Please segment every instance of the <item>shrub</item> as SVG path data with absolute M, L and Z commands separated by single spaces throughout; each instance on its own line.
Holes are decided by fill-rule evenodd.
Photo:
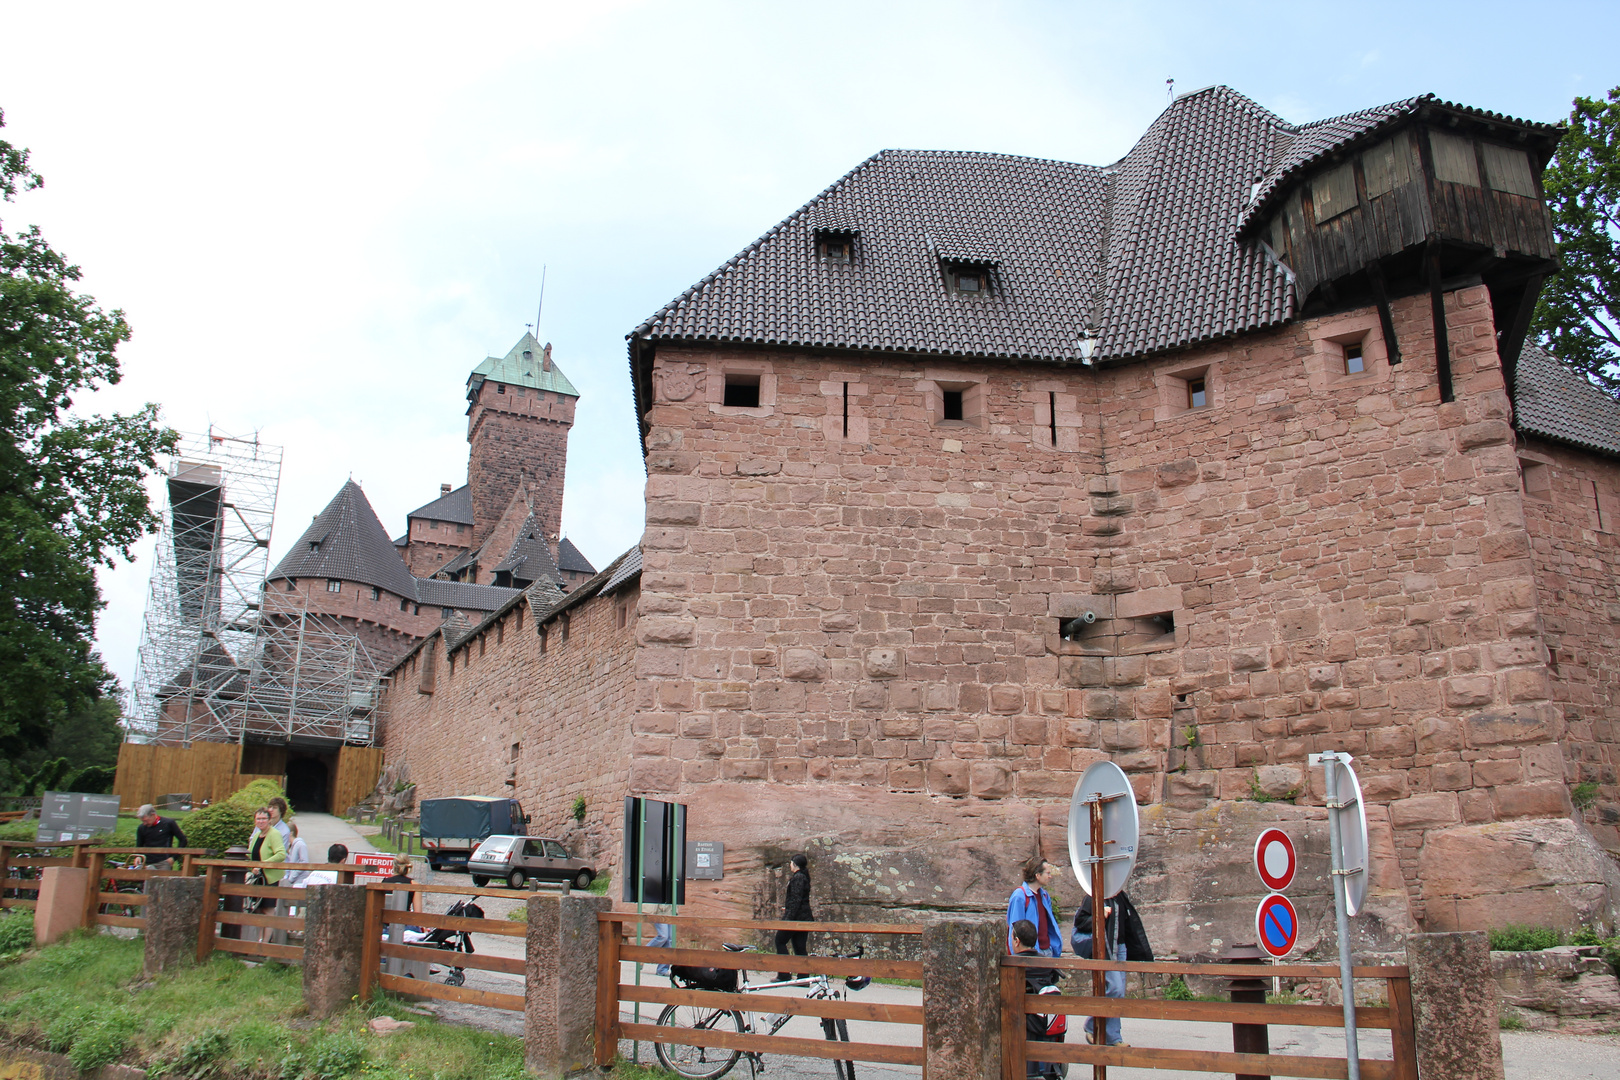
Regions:
M 587 807 L 586 801 L 583 795 L 575 797 L 572 806 L 572 815 L 575 821 L 583 823 L 586 817 Z
M 251 782 L 229 797 L 225 802 L 247 806 L 251 811 L 266 805 L 272 797 L 284 796 L 282 789 L 273 781 L 266 779 L 259 779 Z
M 1489 931 L 1489 942 L 1491 950 L 1520 952 L 1527 951 L 1538 951 L 1558 947 L 1563 937 L 1558 930 L 1550 927 L 1535 927 L 1510 924 L 1503 927 Z
M 1168 1000 L 1177 1001 L 1190 1001 L 1194 999 L 1194 995 L 1182 977 L 1178 975 L 1173 977 L 1166 985 L 1163 992 L 1163 997 Z
M 33 913 L 19 910 L 0 918 L 0 956 L 23 951 L 33 946 L 34 937 Z
M 97 766 L 88 766 L 77 771 L 63 783 L 63 787 L 65 791 L 92 794 L 105 794 L 110 792 L 116 775 L 116 769 Z
M 1573 786 L 1570 791 L 1572 804 L 1578 809 L 1584 810 L 1592 806 L 1595 802 L 1599 793 L 1599 786 L 1596 782 L 1586 781 Z
M 204 848 L 221 852 L 233 846 L 246 844 L 254 827 L 254 808 L 228 800 L 196 812 L 190 816 L 184 827 L 190 846 Z

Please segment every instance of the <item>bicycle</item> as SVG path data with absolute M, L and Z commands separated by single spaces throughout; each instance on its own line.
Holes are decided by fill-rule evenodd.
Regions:
M 752 1076 L 757 1076 L 765 1068 L 761 1052 L 705 1046 L 655 1042 L 655 1056 L 664 1067 L 693 1080 L 715 1080 L 726 1075 L 746 1055 Z M 738 973 L 727 969 L 683 969 L 679 967 L 671 969 L 671 982 L 684 988 L 749 993 L 792 987 L 808 987 L 807 999 L 840 1000 L 846 993 L 831 988 L 827 975 L 806 976 L 782 981 L 737 984 Z M 756 1034 L 755 1014 L 729 1008 L 714 1008 L 698 1005 L 668 1005 L 661 1013 L 656 1024 L 693 1030 L 733 1031 L 739 1034 Z M 819 1018 L 825 1039 L 832 1041 L 850 1041 L 846 1019 L 825 1017 Z M 764 1016 L 770 1028 L 762 1033 L 772 1036 L 791 1019 L 793 1014 L 785 1013 Z M 837 1080 L 854 1080 L 854 1061 L 833 1060 Z M 847 991 L 864 989 L 872 981 L 866 976 L 848 976 L 844 981 Z M 842 959 L 858 959 L 865 950 L 858 948 L 856 953 L 838 957 Z M 742 946 L 727 944 L 723 948 L 733 952 L 746 951 Z

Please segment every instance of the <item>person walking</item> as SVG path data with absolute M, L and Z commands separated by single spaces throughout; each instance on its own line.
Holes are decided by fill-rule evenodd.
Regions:
M 306 842 L 300 838 L 297 823 L 287 823 L 291 838 L 287 843 L 287 862 L 293 864 L 309 863 L 310 859 Z M 311 871 L 305 870 L 290 870 L 286 872 L 284 884 L 290 887 L 301 887 Z
M 290 806 L 284 798 L 277 796 L 270 799 L 266 805 L 271 814 L 273 826 L 279 831 L 284 842 L 290 844 L 293 835 L 291 827 L 287 820 L 291 815 Z
M 793 856 L 791 860 L 793 872 L 788 881 L 783 917 L 785 921 L 814 922 L 810 901 L 811 887 L 807 856 L 801 853 Z M 776 931 L 775 946 L 777 954 L 788 955 L 790 945 L 798 956 L 807 956 L 808 930 L 783 930 Z M 784 982 L 797 977 L 793 974 L 778 973 L 778 982 Z
M 137 814 L 140 822 L 136 830 L 135 846 L 143 848 L 170 848 L 176 846 L 175 840 L 181 848 L 189 846 L 186 835 L 174 819 L 162 817 L 150 803 L 140 807 Z M 160 857 L 144 860 L 150 869 L 167 869 L 171 861 L 170 857 Z
M 287 849 L 281 833 L 273 826 L 270 808 L 262 807 L 255 812 L 255 828 L 249 839 L 249 861 L 285 862 L 287 858 Z M 257 868 L 266 884 L 275 885 L 280 881 L 284 871 L 273 868 Z
M 1007 910 L 1008 938 L 1007 946 L 1009 954 L 1019 952 L 1013 928 L 1018 920 L 1029 920 L 1037 930 L 1036 953 L 1055 958 L 1062 956 L 1063 942 L 1049 890 L 1056 871 L 1054 865 L 1038 855 L 1029 859 L 1023 866 L 1023 882 L 1010 896 Z
M 1126 893 L 1122 890 L 1104 902 L 1104 957 L 1122 962 L 1127 961 L 1153 962 L 1154 956 L 1140 917 Z M 1090 959 L 1093 955 L 1094 919 L 1092 901 L 1088 895 L 1076 913 L 1071 941 L 1076 956 Z M 1105 997 L 1124 998 L 1126 989 L 1126 973 L 1120 969 L 1105 972 Z M 1106 1045 L 1124 1045 L 1120 1017 L 1107 1017 L 1104 1034 Z M 1096 1042 L 1093 1030 L 1094 1018 L 1087 1018 L 1085 1028 L 1089 1041 Z

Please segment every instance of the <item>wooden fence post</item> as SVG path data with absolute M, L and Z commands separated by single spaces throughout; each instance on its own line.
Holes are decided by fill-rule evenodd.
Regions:
M 386 895 L 384 891 L 367 888 L 366 892 L 363 947 L 361 957 L 361 966 L 359 990 L 359 998 L 363 1003 L 370 1000 L 378 978 L 381 954 L 382 917 Z
M 220 887 L 222 882 L 223 866 L 210 864 L 207 868 L 206 880 L 201 909 L 196 957 L 198 963 L 205 962 L 212 950 L 216 931 L 216 918 L 219 909 Z
M 96 915 L 98 910 L 102 881 L 102 876 L 105 869 L 106 857 L 104 853 L 98 851 L 89 854 L 87 861 L 89 874 L 83 920 L 82 924 L 84 928 L 93 930 L 96 925 Z
M 620 979 L 620 944 L 623 932 L 623 921 L 609 918 L 598 920 L 598 947 L 594 1061 L 597 1066 L 611 1066 L 617 1057 L 620 1032 L 618 997 L 618 987 Z
M 1001 966 L 1000 971 L 1001 1052 L 1002 1076 L 1014 1080 L 1024 1077 L 1026 1072 L 1026 1050 L 1025 1039 L 1027 1031 L 1024 1012 L 1025 970 L 1019 967 Z
M 1389 978 L 1387 982 L 1388 992 L 1387 996 L 1391 1013 L 1391 1033 L 1394 1080 L 1418 1080 L 1417 1051 L 1410 978 Z

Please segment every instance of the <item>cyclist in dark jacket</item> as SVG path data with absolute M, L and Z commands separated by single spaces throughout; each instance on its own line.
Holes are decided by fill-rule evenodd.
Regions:
M 785 907 L 783 917 L 785 921 L 813 921 L 810 899 L 811 884 L 807 869 L 808 861 L 804 854 L 796 854 L 791 861 L 794 871 L 787 884 Z M 797 955 L 803 956 L 808 955 L 807 944 L 809 930 L 778 930 L 775 939 L 776 952 L 784 955 L 788 954 L 790 944 Z M 798 976 L 786 973 L 778 973 L 778 981 L 786 981 Z

